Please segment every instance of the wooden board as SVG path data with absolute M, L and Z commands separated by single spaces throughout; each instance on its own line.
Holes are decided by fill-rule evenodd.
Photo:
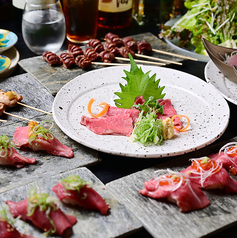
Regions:
M 66 69 L 61 66 L 52 67 L 46 62 L 42 60 L 42 56 L 39 56 L 31 58 L 25 59 L 19 61 L 19 65 L 26 71 L 34 77 L 41 83 L 54 95 L 60 90 L 62 86 L 75 77 L 91 70 L 98 69 L 105 66 L 97 66 L 93 65 L 91 69 L 87 70 L 84 70 L 78 67 L 70 69 Z M 153 48 L 170 52 L 177 53 L 173 48 L 159 39 L 151 33 L 145 33 L 141 34 L 132 36 L 135 40 L 145 40 L 149 42 Z M 180 62 L 184 59 L 153 52 L 151 56 L 156 57 L 162 58 L 168 60 Z M 140 60 L 150 61 L 145 59 L 139 57 Z M 122 61 L 121 63 L 130 63 L 128 62 Z M 60 55 L 61 52 L 56 54 Z M 86 49 L 83 46 L 82 49 Z M 150 60 L 153 61 L 155 60 Z M 154 61 L 157 62 L 159 61 Z
M 43 110 L 47 112 L 52 112 L 52 106 L 54 98 L 49 91 L 29 74 L 25 73 L 17 76 L 8 78 L 0 81 L 0 89 L 4 91 L 14 91 L 18 93 L 23 96 L 23 100 L 21 102 L 27 105 Z M 29 119 L 40 115 L 44 115 L 44 113 L 34 110 L 28 108 L 20 105 L 15 106 L 17 107 L 7 108 L 6 112 Z M 0 127 L 14 123 L 21 120 L 14 117 L 3 114 L 0 119 L 8 120 L 8 124 L 0 122 Z
M 99 156 L 97 152 L 89 148 L 83 146 L 77 143 L 66 136 L 55 124 L 53 129 L 51 131 L 58 140 L 62 143 L 72 148 L 74 152 L 74 158 L 69 158 L 58 156 L 51 155 L 45 152 L 26 150 L 17 150 L 21 155 L 32 158 L 36 158 L 37 160 L 36 164 L 32 165 L 26 165 L 25 167 L 18 169 L 14 167 L 10 166 L 0 166 L 0 192 L 2 192 L 18 186 L 32 182 L 45 177 L 55 175 L 78 167 L 87 166 L 100 162 Z M 12 138 L 14 134 L 16 127 L 23 126 L 27 126 L 28 122 L 24 121 L 20 121 L 20 122 L 0 127 L 0 135 L 6 135 Z M 43 116 L 34 117 L 34 120 L 41 122 L 48 120 L 52 120 L 52 116 L 42 115 Z
M 60 208 L 67 214 L 74 215 L 77 219 L 77 223 L 73 227 L 73 234 L 70 238 L 95 238 L 104 238 L 117 237 L 137 230 L 142 227 L 142 226 L 138 219 L 131 215 L 125 207 L 111 194 L 107 191 L 101 181 L 86 168 L 81 168 L 72 170 L 62 174 L 50 177 L 49 176 L 42 180 L 37 181 L 37 184 L 41 190 L 41 192 L 47 193 L 55 197 L 57 196 L 51 191 L 52 187 L 58 183 L 61 179 L 66 177 L 71 174 L 80 176 L 83 180 L 93 182 L 92 188 L 100 194 L 111 207 L 111 211 L 109 215 L 105 216 L 97 211 L 87 211 L 75 206 L 68 206 L 60 202 Z M 35 183 L 22 186 L 4 193 L 0 194 L 0 205 L 5 206 L 5 201 L 9 200 L 17 202 L 25 199 L 29 190 Z M 17 229 L 23 233 L 32 235 L 35 237 L 42 237 L 43 232 L 35 228 L 31 224 L 20 221 L 17 222 Z M 59 237 L 57 236 L 49 236 L 52 237 Z
M 143 170 L 106 184 L 106 188 L 122 203 L 141 221 L 143 225 L 152 236 L 159 238 L 163 238 L 183 237 L 181 238 L 202 237 L 217 232 L 220 230 L 237 223 L 237 219 L 236 215 L 237 209 L 237 194 L 227 194 L 223 191 L 205 191 L 205 192 L 211 203 L 211 205 L 201 210 L 189 212 L 190 213 L 181 213 L 177 205 L 167 202 L 163 202 L 140 195 L 138 191 L 144 188 L 144 182 L 155 177 L 154 170 L 170 168 L 175 171 L 179 171 L 189 166 L 190 164 L 189 158 L 198 158 L 213 153 L 217 153 L 221 147 L 225 142 L 214 146 L 210 146 L 194 153 L 180 156 L 163 164 Z M 237 142 L 237 137 L 232 140 Z

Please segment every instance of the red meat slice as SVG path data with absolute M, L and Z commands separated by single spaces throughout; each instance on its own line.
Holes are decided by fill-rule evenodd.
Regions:
M 183 173 L 187 174 L 191 182 L 195 183 L 198 187 L 206 189 L 225 189 L 227 193 L 237 193 L 237 181 L 233 180 L 229 175 L 227 171 L 223 168 L 221 163 L 219 163 L 219 165 L 208 170 L 197 171 L 197 169 L 190 166 L 187 168 L 181 171 L 181 173 Z M 210 160 L 211 164 L 215 161 Z M 209 171 L 213 170 L 212 171 L 212 172 Z
M 121 108 L 110 106 L 109 107 L 109 108 L 106 114 L 106 116 L 112 116 L 125 115 L 129 115 L 132 117 L 134 124 L 137 120 L 139 115 L 139 110 L 135 109 L 127 109 Z
M 85 126 L 86 126 L 92 131 L 97 134 L 102 135 L 120 135 L 129 136 L 132 134 L 134 125 L 132 117 L 128 114 L 123 114 L 125 115 L 109 116 L 107 117 L 93 118 L 82 116 L 81 121 L 80 123 Z
M 17 167 L 15 168 L 20 168 L 24 166 L 27 163 L 31 164 L 35 164 L 36 162 L 36 158 L 30 158 L 22 156 L 13 148 L 11 148 L 11 152 L 9 148 L 8 149 L 8 154 L 5 156 L 4 157 L 5 152 L 3 151 L 1 152 L 0 163 L 2 165 L 11 165 Z
M 76 204 L 84 208 L 84 209 L 93 210 L 99 210 L 103 215 L 107 215 L 110 208 L 108 204 L 106 204 L 104 200 L 93 188 L 89 187 L 86 184 L 84 187 L 80 188 L 80 192 L 79 192 L 75 190 L 66 190 L 60 181 L 59 183 L 52 188 L 52 190 L 57 196 L 61 201 L 75 205 Z
M 6 201 L 14 218 L 21 216 L 22 221 L 30 221 L 37 227 L 45 231 L 54 230 L 53 226 L 50 221 L 47 217 L 45 211 L 41 211 L 38 206 L 32 215 L 33 216 L 27 216 L 27 211 L 28 199 L 18 202 Z M 66 234 L 71 233 L 72 226 L 77 222 L 76 218 L 73 216 L 64 214 L 61 210 L 61 209 L 58 208 L 57 210 L 53 210 L 53 209 L 50 211 L 49 216 L 52 220 L 56 228 L 56 233 L 61 236 Z
M 159 99 L 158 101 L 160 105 L 163 105 L 163 114 L 158 113 L 158 115 L 157 113 L 158 119 L 163 120 L 167 118 L 167 117 L 171 118 L 175 115 L 177 115 L 176 111 L 173 106 L 170 99 Z M 180 117 L 175 117 L 173 121 L 174 125 L 177 129 L 182 129 L 182 123 L 180 119 L 178 118 Z
M 222 163 L 223 168 L 224 168 L 228 171 L 229 171 L 235 175 L 236 175 L 237 169 L 237 156 L 231 156 L 231 157 L 227 155 L 227 154 L 222 151 L 223 152 L 212 154 L 211 153 L 208 157 L 213 160 L 219 163 Z
M 73 157 L 73 150 L 65 145 L 64 145 L 55 137 L 52 139 L 48 139 L 48 140 L 41 138 L 39 142 L 39 140 L 34 140 L 30 143 L 29 143 L 27 134 L 28 128 L 28 126 L 24 127 L 19 127 L 15 129 L 15 134 L 14 132 L 13 140 L 16 144 L 16 145 L 20 147 L 24 147 L 32 149 L 34 151 L 42 151 L 40 150 L 46 151 L 51 154 L 60 156 L 64 156 L 69 158 Z
M 151 181 L 146 181 L 144 184 L 144 189 L 139 191 L 140 194 L 156 199 L 168 198 L 167 199 L 167 200 L 177 204 L 179 207 L 181 212 L 188 212 L 194 210 L 202 209 L 210 204 L 210 202 L 206 196 L 201 189 L 199 189 L 197 185 L 194 184 L 187 180 L 180 185 L 176 190 L 173 185 L 169 184 L 167 184 L 161 185 L 158 180 L 154 179 L 149 180 Z
M 0 237 L 3 238 L 34 238 L 33 236 L 22 234 L 17 231 L 14 227 L 5 220 L 1 218 L 0 219 Z

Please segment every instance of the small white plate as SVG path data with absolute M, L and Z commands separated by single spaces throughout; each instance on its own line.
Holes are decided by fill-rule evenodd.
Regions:
M 0 53 L 1 53 L 7 50 L 16 44 L 16 43 L 18 39 L 17 35 L 14 33 L 10 31 L 2 29 L 0 29 Z
M 164 93 L 166 93 L 165 98 L 170 98 L 173 105 L 177 113 L 188 116 L 191 122 L 192 129 L 186 132 L 180 133 L 175 139 L 165 141 L 161 146 L 150 145 L 144 146 L 138 142 L 132 142 L 129 137 L 124 136 L 104 135 L 97 135 L 84 126 L 80 124 L 82 115 L 88 115 L 87 108 L 87 104 L 91 98 L 95 98 L 97 103 L 106 102 L 113 106 L 115 97 L 114 92 L 120 92 L 119 83 L 125 84 L 127 82 L 121 77 L 125 77 L 124 70 L 130 71 L 130 66 L 117 66 L 90 71 L 77 77 L 66 84 L 62 88 L 56 95 L 52 108 L 54 120 L 64 133 L 74 140 L 86 146 L 96 150 L 112 154 L 131 157 L 150 158 L 165 157 L 183 154 L 189 152 L 202 148 L 215 141 L 224 133 L 229 121 L 229 108 L 226 100 L 204 81 L 192 75 L 175 70 L 167 68 L 151 66 L 141 66 L 144 73 L 150 71 L 150 76 L 156 74 L 156 79 L 160 79 L 160 86 L 165 86 Z
M 206 81 L 211 85 L 226 99 L 236 105 L 237 105 L 237 84 L 225 77 L 222 73 L 216 66 L 213 61 L 210 61 L 206 64 L 204 72 Z
M 1 74 L 0 75 L 0 79 L 6 78 L 7 77 L 13 73 L 17 66 L 18 62 L 20 58 L 19 52 L 17 51 L 15 47 L 12 47 L 6 51 L 3 52 L 4 55 L 8 57 L 11 61 L 11 65 L 10 66 L 6 71 Z

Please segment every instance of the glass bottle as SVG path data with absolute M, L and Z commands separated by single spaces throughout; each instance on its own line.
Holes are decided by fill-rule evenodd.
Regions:
M 133 0 L 99 0 L 98 13 L 98 27 L 102 28 L 115 29 L 122 29 L 129 26 L 131 24 L 132 18 L 132 12 Z
M 23 38 L 26 44 L 30 50 L 37 54 L 41 54 L 46 51 L 57 52 L 61 47 L 65 39 L 66 34 L 65 19 L 62 11 L 61 4 L 59 0 L 26 0 L 25 8 L 24 9 L 22 19 L 22 30 Z

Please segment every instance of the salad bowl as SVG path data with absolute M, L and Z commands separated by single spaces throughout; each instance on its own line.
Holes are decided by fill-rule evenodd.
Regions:
M 220 46 L 214 44 L 208 41 L 204 38 L 202 40 L 205 48 L 209 56 L 214 63 L 217 67 L 223 74 L 225 77 L 234 82 L 237 83 L 237 70 L 235 66 L 232 67 L 226 64 L 225 60 L 227 56 L 230 56 L 232 52 L 237 51 L 237 49 Z

